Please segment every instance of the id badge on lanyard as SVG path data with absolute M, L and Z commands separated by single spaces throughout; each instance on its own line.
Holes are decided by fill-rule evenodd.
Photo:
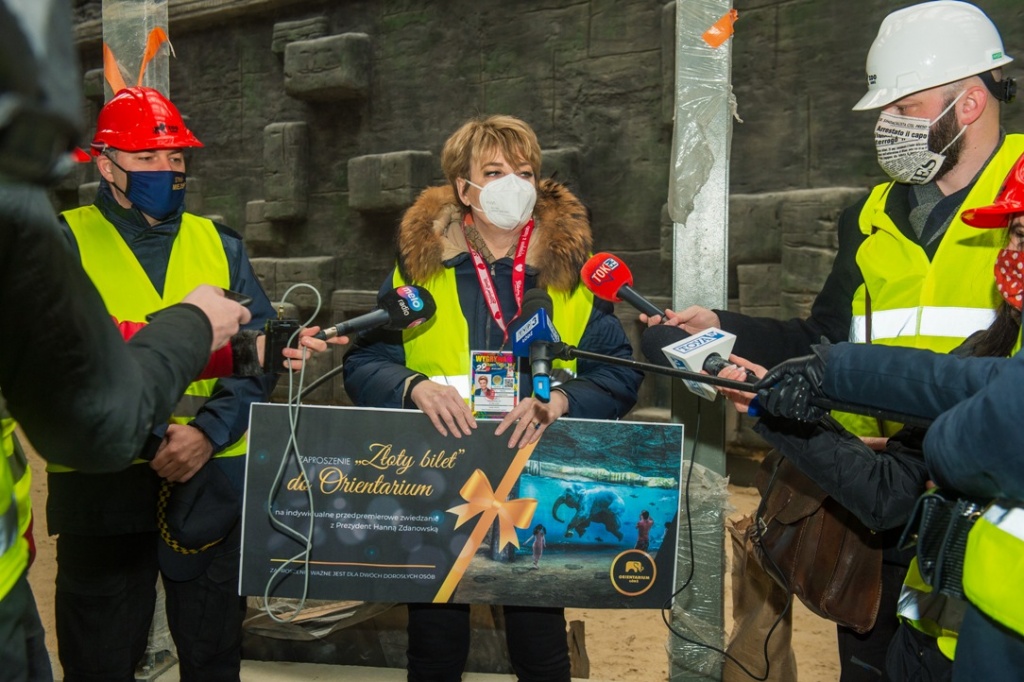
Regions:
M 519 376 L 516 359 L 511 351 L 471 351 L 471 384 L 472 390 L 470 406 L 475 418 L 502 418 L 512 410 L 518 402 L 519 388 Z
M 471 351 L 470 365 L 471 371 L 471 408 L 477 417 L 502 417 L 513 409 L 518 401 L 519 376 L 516 359 L 511 351 Z M 491 316 L 503 333 L 503 347 L 508 339 L 508 331 L 495 286 L 486 261 L 472 246 L 467 238 L 466 243 L 476 271 L 480 287 Z M 516 316 L 520 313 L 524 295 L 526 270 L 525 266 L 527 249 L 534 227 L 532 218 L 526 223 L 520 235 L 513 261 L 512 278 L 513 294 L 517 309 Z

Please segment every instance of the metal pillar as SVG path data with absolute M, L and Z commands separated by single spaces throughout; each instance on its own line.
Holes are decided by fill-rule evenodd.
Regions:
M 105 84 L 105 101 L 109 101 L 120 87 L 145 86 L 154 88 L 169 97 L 169 74 L 167 32 L 168 21 L 167 0 L 102 0 L 102 16 Z M 135 672 L 136 680 L 155 680 L 174 665 L 177 661 L 164 606 L 164 591 L 161 581 L 157 577 L 157 604 L 150 630 L 146 653 Z
M 731 30 L 731 0 L 677 0 L 676 5 L 676 68 L 673 151 L 668 208 L 673 224 L 673 304 L 676 311 L 695 304 L 710 308 L 726 308 L 727 298 L 729 158 L 734 101 L 731 89 L 731 38 L 714 47 L 706 38 L 706 31 L 717 24 Z M 695 533 L 693 579 L 677 598 L 672 615 L 673 628 L 690 639 L 724 649 L 723 583 L 725 576 L 724 535 L 724 500 L 719 496 L 695 496 L 694 487 L 701 485 L 696 472 L 691 487 L 691 514 Z M 708 402 L 690 394 L 678 382 L 673 394 L 673 417 L 686 425 L 686 457 L 692 453 L 696 438 L 695 460 L 703 472 L 703 480 L 724 485 L 725 465 L 724 442 L 724 406 L 722 401 Z M 722 679 L 722 655 L 696 644 L 670 636 L 670 679 L 674 681 Z M 681 509 L 680 552 L 677 564 L 678 586 L 691 572 L 685 515 Z

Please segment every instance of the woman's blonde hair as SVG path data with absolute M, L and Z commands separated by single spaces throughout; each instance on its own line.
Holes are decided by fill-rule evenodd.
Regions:
M 441 153 L 441 164 L 445 177 L 452 186 L 463 209 L 468 209 L 459 197 L 458 178 L 468 179 L 473 158 L 499 151 L 509 163 L 515 166 L 525 162 L 530 165 L 535 175 L 539 175 L 541 168 L 541 150 L 536 134 L 528 124 L 518 118 L 506 115 L 471 118 L 447 139 Z

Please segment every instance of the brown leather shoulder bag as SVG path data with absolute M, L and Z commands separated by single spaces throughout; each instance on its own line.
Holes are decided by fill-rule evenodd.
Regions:
M 781 586 L 799 598 L 810 611 L 862 634 L 873 627 L 880 606 L 882 554 L 875 535 L 851 513 L 839 504 L 779 452 L 772 450 L 763 462 L 756 480 L 762 499 L 749 530 L 757 561 Z

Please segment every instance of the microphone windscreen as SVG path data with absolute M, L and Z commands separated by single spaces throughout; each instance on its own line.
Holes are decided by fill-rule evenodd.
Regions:
M 624 286 L 632 286 L 633 280 L 631 272 L 624 262 L 612 254 L 604 252 L 592 256 L 584 265 L 581 270 L 581 278 L 585 286 L 599 298 L 613 302 L 618 302 L 622 300 L 618 291 Z
M 425 288 L 409 285 L 405 285 L 383 293 L 378 302 L 378 306 L 388 313 L 389 320 L 385 327 L 391 330 L 402 330 L 414 327 L 430 319 L 436 312 L 436 304 L 431 294 Z
M 553 301 L 547 291 L 543 288 L 533 288 L 526 292 L 523 299 L 520 313 L 516 319 L 524 321 L 542 309 L 547 313 L 549 318 L 552 316 L 553 308 Z
M 679 327 L 664 325 L 656 325 L 645 329 L 641 336 L 641 350 L 648 362 L 662 366 L 669 367 L 673 366 L 662 351 L 664 347 L 678 342 L 692 335 L 684 329 Z

